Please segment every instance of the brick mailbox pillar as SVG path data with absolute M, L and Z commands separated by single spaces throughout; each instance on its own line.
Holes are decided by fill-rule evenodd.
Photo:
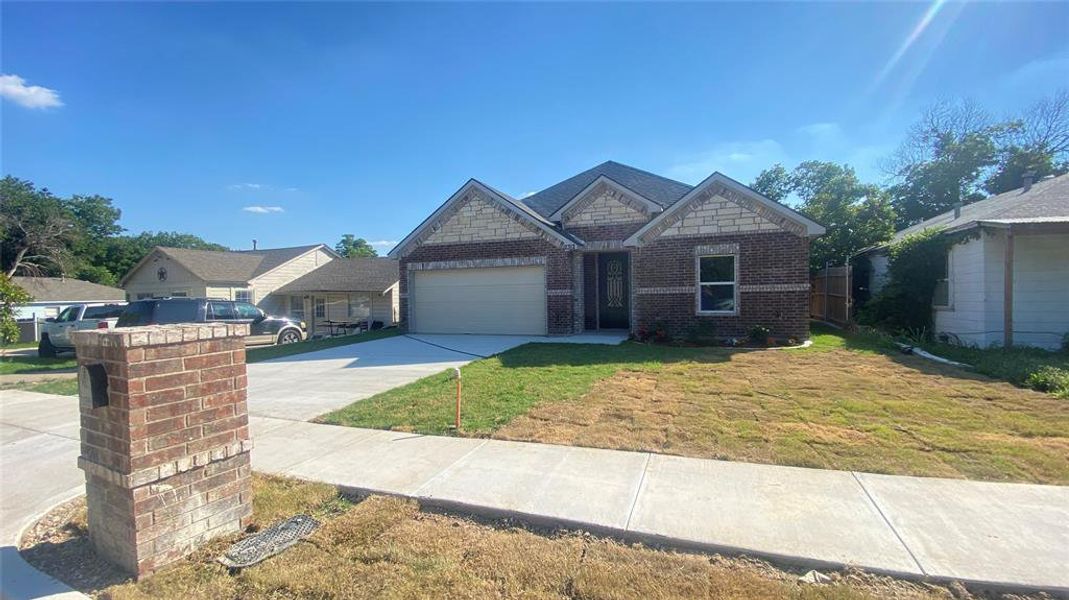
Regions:
M 251 515 L 250 458 L 251 443 L 246 405 L 245 325 L 168 325 L 111 330 L 92 330 L 72 333 L 79 362 L 79 397 L 81 420 L 81 454 L 77 464 L 85 471 L 90 539 L 98 553 L 139 578 L 189 553 L 211 538 L 243 529 Z

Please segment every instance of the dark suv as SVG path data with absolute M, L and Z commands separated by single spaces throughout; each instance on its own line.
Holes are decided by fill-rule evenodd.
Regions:
M 249 303 L 207 298 L 164 298 L 131 301 L 118 319 L 116 328 L 160 324 L 195 323 L 250 323 L 250 334 L 246 339 L 247 344 L 286 344 L 302 341 L 305 337 L 305 323 L 285 317 L 268 316 L 259 308 Z

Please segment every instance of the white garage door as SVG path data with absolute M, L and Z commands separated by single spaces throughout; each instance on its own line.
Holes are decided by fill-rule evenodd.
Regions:
M 419 271 L 415 272 L 413 282 L 412 331 L 422 333 L 536 334 L 546 334 L 546 297 L 544 267 L 540 266 Z

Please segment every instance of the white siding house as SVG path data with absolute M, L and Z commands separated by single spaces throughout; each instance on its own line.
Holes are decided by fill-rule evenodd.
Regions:
M 1060 348 L 1069 330 L 1069 174 L 1042 180 L 935 217 L 897 233 L 895 241 L 936 226 L 947 233 L 970 232 L 969 240 L 951 247 L 948 256 L 946 305 L 933 305 L 935 334 L 951 341 L 984 347 L 994 345 L 1029 345 L 1052 349 Z M 886 282 L 887 260 L 884 250 L 869 251 L 871 266 L 870 287 L 875 291 Z

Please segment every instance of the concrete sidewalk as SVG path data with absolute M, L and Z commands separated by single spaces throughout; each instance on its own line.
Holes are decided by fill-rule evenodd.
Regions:
M 408 496 L 422 502 L 489 515 L 518 517 L 539 523 L 576 527 L 636 540 L 717 551 L 743 552 L 789 563 L 818 567 L 854 566 L 881 573 L 999 586 L 1069 592 L 1069 490 L 1065 487 L 891 476 L 685 458 L 653 454 L 491 440 L 428 436 L 253 417 L 253 468 L 259 471 L 330 483 L 350 489 Z
M 76 461 L 79 451 L 79 416 L 76 398 L 12 390 L 2 390 L 3 402 L 0 406 L 0 598 L 7 600 L 38 598 L 72 599 L 86 597 L 58 581 L 36 570 L 23 560 L 17 549 L 21 531 L 56 505 L 84 493 L 84 474 L 77 468 Z

